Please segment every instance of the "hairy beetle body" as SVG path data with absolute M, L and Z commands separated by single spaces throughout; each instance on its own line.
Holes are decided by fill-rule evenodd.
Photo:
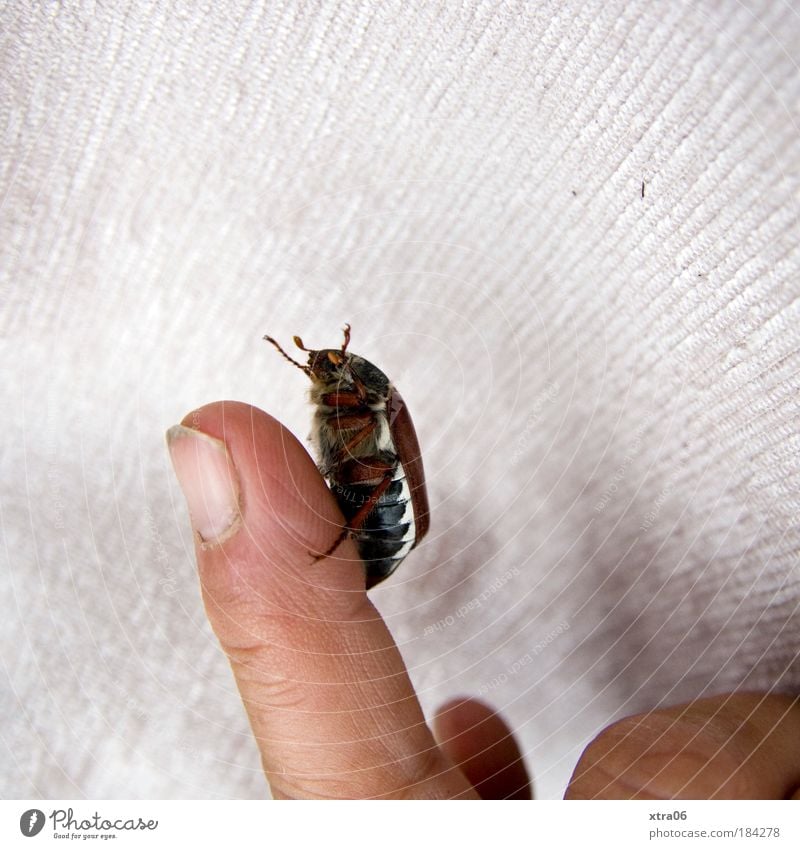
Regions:
M 312 436 L 318 455 L 320 468 L 336 498 L 346 522 L 344 529 L 324 556 L 330 554 L 348 533 L 354 539 L 367 570 L 367 588 L 371 587 L 390 575 L 425 534 L 429 523 L 429 510 L 419 447 L 411 418 L 400 395 L 383 372 L 364 358 L 347 352 L 349 325 L 341 349 L 308 350 L 297 336 L 294 343 L 309 354 L 307 366 L 292 360 L 272 338 L 266 337 L 281 353 L 309 376 L 312 382 L 310 397 L 315 406 Z

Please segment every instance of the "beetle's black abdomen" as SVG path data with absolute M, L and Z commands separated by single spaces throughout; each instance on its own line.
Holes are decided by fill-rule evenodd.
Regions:
M 367 571 L 367 588 L 372 587 L 392 573 L 413 546 L 415 538 L 413 511 L 402 466 L 398 464 L 391 483 L 359 529 L 352 533 Z M 350 484 L 345 487 L 338 487 L 334 490 L 340 507 L 348 523 L 373 494 L 375 488 L 374 484 Z

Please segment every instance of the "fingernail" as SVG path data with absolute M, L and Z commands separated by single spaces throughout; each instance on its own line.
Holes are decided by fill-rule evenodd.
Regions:
M 225 443 L 202 432 L 178 424 L 167 431 L 166 437 L 173 465 L 180 485 L 188 504 L 192 525 L 202 544 L 210 545 L 224 541 L 234 535 L 241 525 L 240 492 L 238 477 Z

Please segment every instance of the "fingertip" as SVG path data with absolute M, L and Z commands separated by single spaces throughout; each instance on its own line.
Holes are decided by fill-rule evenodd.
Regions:
M 440 707 L 434 718 L 434 735 L 449 758 L 456 763 L 483 799 L 532 799 L 531 784 L 520 750 L 508 725 L 491 707 L 479 700 L 468 697 L 459 697 L 450 700 Z
M 441 723 L 446 729 L 462 731 L 496 715 L 495 711 L 483 701 L 472 697 L 460 696 L 449 699 L 438 708 L 435 715 L 435 723 Z
M 315 560 L 319 552 L 324 552 L 340 532 L 344 521 L 333 496 L 308 452 L 290 431 L 268 413 L 242 402 L 220 401 L 200 407 L 185 416 L 181 425 L 220 441 L 227 449 L 238 483 L 241 521 L 236 533 L 220 539 L 218 545 L 205 543 L 198 551 L 199 566 L 205 589 L 224 589 L 226 598 L 237 592 L 249 593 L 256 589 L 260 593 L 280 592 L 291 608 L 293 597 L 301 607 L 336 604 L 336 590 L 364 597 L 365 589 L 363 565 L 351 540 L 344 540 L 331 557 Z
M 796 699 L 774 694 L 741 692 L 705 698 L 682 705 L 659 709 L 621 719 L 601 731 L 588 745 L 579 760 L 564 797 L 570 799 L 693 798 L 749 799 L 791 797 L 800 782 L 799 760 L 800 712 Z

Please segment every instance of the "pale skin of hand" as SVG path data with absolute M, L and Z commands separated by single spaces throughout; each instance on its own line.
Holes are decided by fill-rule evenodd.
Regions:
M 188 502 L 195 534 L 198 569 L 207 616 L 231 664 L 274 798 L 315 798 L 530 799 L 533 791 L 517 745 L 507 725 L 491 708 L 474 699 L 459 699 L 442 706 L 428 727 L 393 638 L 365 591 L 364 575 L 353 543 L 346 539 L 330 558 L 315 561 L 309 552 L 326 551 L 343 522 L 333 497 L 305 448 L 275 418 L 239 402 L 217 402 L 190 413 L 168 438 L 175 468 Z M 786 696 L 741 692 L 630 717 L 600 732 L 579 760 L 565 798 L 800 798 L 800 703 Z

